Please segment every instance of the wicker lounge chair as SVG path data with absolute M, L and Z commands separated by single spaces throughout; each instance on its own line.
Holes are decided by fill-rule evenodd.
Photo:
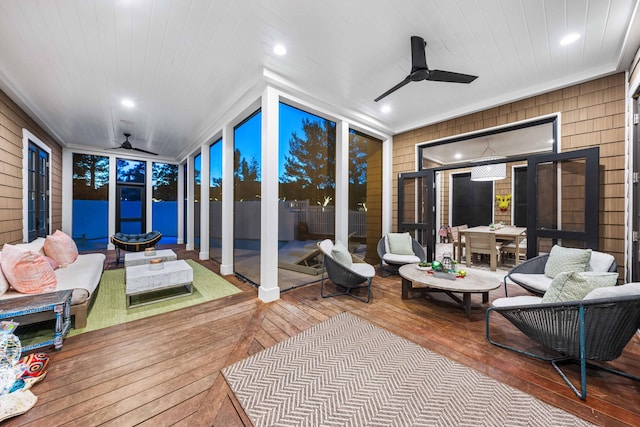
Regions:
M 323 267 L 321 281 L 321 296 L 325 298 L 343 295 L 349 295 L 361 301 L 368 303 L 371 298 L 371 290 L 372 280 L 375 275 L 375 268 L 369 264 L 362 262 L 356 257 L 352 257 L 353 262 L 351 268 L 337 261 L 332 254 L 334 245 L 331 240 L 327 239 L 317 244 L 323 254 Z M 328 278 L 340 289 L 341 287 L 344 291 L 328 294 L 324 294 L 325 270 Z M 366 299 L 356 295 L 352 294 L 352 290 L 367 288 L 367 295 Z
M 605 366 L 587 363 L 587 360 L 605 362 L 618 358 L 626 345 L 640 327 L 640 283 L 631 283 L 626 285 L 597 289 L 582 300 L 569 302 L 547 303 L 540 303 L 541 298 L 532 296 L 523 296 L 497 299 L 486 312 L 486 338 L 491 344 L 541 360 L 550 362 L 566 383 L 580 399 L 585 399 L 587 394 L 586 385 L 586 366 L 600 369 L 629 378 L 640 380 L 638 377 Z M 547 348 L 557 351 L 560 355 L 556 357 L 546 357 L 496 342 L 490 336 L 490 317 L 493 312 L 497 312 L 507 319 L 529 338 Z M 560 362 L 578 362 L 580 366 L 580 391 L 575 387 L 559 367 Z
M 377 252 L 380 259 L 380 270 L 381 276 L 384 271 L 393 274 L 398 274 L 398 270 L 402 265 L 414 263 L 423 262 L 427 259 L 424 250 L 418 241 L 412 238 L 412 247 L 414 254 L 412 255 L 399 255 L 390 253 L 386 241 L 386 235 L 379 240 L 377 247 Z
M 113 236 L 111 237 L 111 241 L 114 245 L 116 249 L 116 259 L 117 263 L 121 263 L 121 255 L 120 251 L 138 252 L 143 251 L 147 248 L 154 247 L 159 242 L 163 235 L 158 231 L 153 231 L 148 233 L 134 234 L 126 234 L 118 232 Z

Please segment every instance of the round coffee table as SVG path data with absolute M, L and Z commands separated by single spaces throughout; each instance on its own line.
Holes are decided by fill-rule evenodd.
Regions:
M 501 286 L 500 280 L 496 278 L 494 274 L 480 270 L 467 270 L 466 277 L 453 280 L 445 278 L 439 278 L 426 271 L 417 269 L 417 264 L 406 264 L 399 268 L 399 273 L 402 278 L 402 299 L 408 299 L 409 295 L 409 291 L 425 292 L 441 292 L 446 294 L 465 309 L 466 316 L 469 320 L 471 308 L 471 294 L 476 293 L 482 293 L 482 302 L 487 304 L 489 291 L 493 290 Z M 453 293 L 462 293 L 462 300 L 461 298 Z M 414 285 L 422 285 L 418 287 L 414 287 Z

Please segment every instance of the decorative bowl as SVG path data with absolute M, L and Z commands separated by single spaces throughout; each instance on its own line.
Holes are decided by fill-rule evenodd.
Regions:
M 423 271 L 427 271 L 431 270 L 431 267 L 429 266 L 422 266 L 418 265 L 415 267 L 419 270 Z

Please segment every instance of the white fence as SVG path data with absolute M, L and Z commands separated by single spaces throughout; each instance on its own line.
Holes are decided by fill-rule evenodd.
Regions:
M 287 204 L 289 211 L 296 215 L 296 227 L 299 222 L 303 222 L 307 224 L 309 233 L 321 235 L 335 235 L 335 206 L 312 206 L 306 201 L 280 202 Z M 366 237 L 366 212 L 362 211 L 354 211 L 350 210 L 348 216 L 349 232 L 355 232 L 355 237 Z

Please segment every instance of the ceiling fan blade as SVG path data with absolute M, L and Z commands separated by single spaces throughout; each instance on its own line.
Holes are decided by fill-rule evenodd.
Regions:
M 381 95 L 377 97 L 374 101 L 377 102 L 392 93 L 399 89 L 410 82 L 411 82 L 411 80 L 410 76 L 407 76 L 404 80 L 397 84 L 393 87 Z
M 420 69 L 427 69 L 427 66 L 425 50 L 426 43 L 425 43 L 423 38 L 418 36 L 411 36 L 411 43 L 412 65 L 411 72 Z
M 428 78 L 426 80 L 443 82 L 462 83 L 470 83 L 474 81 L 478 76 L 439 70 L 430 70 Z
M 142 149 L 134 147 L 132 149 L 136 151 L 137 151 L 153 155 L 159 155 L 156 153 L 152 152 Z

